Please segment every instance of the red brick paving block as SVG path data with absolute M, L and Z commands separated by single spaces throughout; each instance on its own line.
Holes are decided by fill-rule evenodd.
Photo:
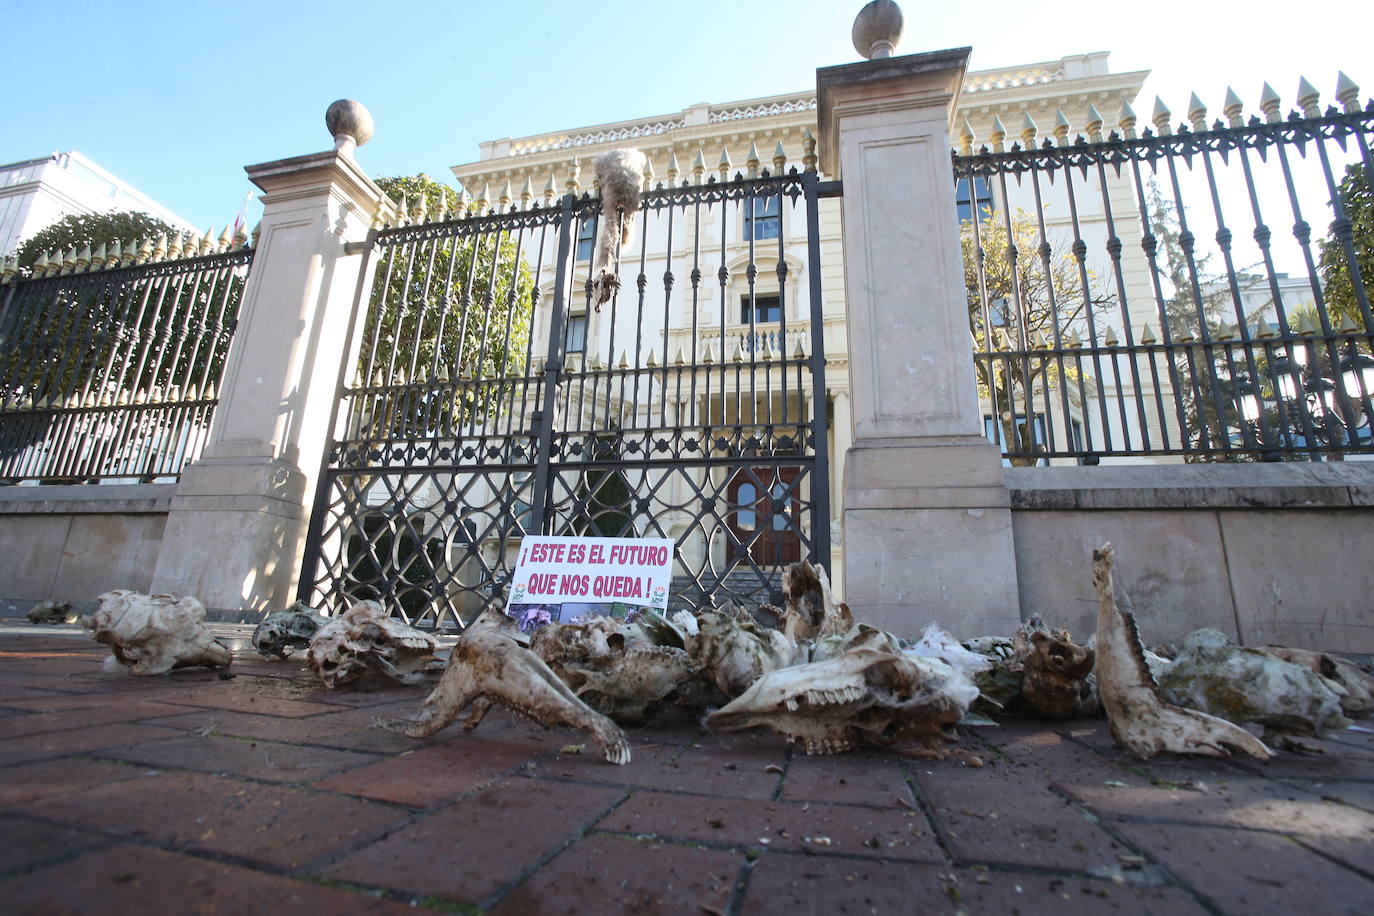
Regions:
M 57 759 L 8 768 L 0 771 L 0 805 L 9 806 L 24 804 L 49 796 L 83 791 L 90 788 L 131 778 L 141 773 L 138 768 L 81 759 Z
M 338 707 L 279 696 L 272 685 L 256 682 L 239 684 L 234 680 L 218 684 L 188 689 L 159 698 L 166 702 L 187 706 L 227 709 L 252 713 L 288 717 L 306 717 L 335 711 Z
M 1369 914 L 1374 896 L 1374 883 L 1301 847 L 1289 838 L 1277 834 L 1249 831 L 1120 822 L 1116 827 L 1127 838 L 1226 913 L 1274 913 Z
M 304 747 L 282 743 L 213 736 L 196 735 L 179 737 L 104 750 L 101 756 L 163 768 L 185 768 L 274 782 L 296 783 L 308 781 L 375 761 L 376 756 L 331 749 Z
M 917 769 L 915 775 L 920 793 L 930 807 L 931 814 L 954 854 L 963 861 L 1030 865 L 1083 870 L 1115 864 L 1121 849 L 1107 834 L 1089 822 L 1079 811 L 1050 791 L 1043 780 L 1035 777 L 1029 768 L 990 764 L 980 769 L 930 771 Z
M 604 784 L 764 800 L 771 799 L 778 786 L 786 759 L 783 747 L 757 748 L 746 745 L 738 748 L 682 748 L 672 745 L 637 745 L 633 747 L 631 764 L 621 767 L 607 766 L 598 749 L 581 735 L 574 735 L 574 742 L 587 744 L 586 753 L 575 756 L 561 755 L 539 763 L 536 775 L 546 774 Z
M 406 905 L 369 896 L 145 847 L 119 846 L 88 854 L 75 861 L 0 883 L 0 893 L 14 912 L 54 914 L 101 912 L 112 913 L 242 914 L 249 916 L 270 912 L 322 914 L 399 914 L 416 912 Z
M 935 861 L 942 861 L 943 855 L 922 813 L 806 802 L 772 802 L 639 792 L 597 824 L 597 828 L 673 840 L 783 850 Z
M 108 839 L 70 826 L 52 825 L 13 816 L 0 816 L 0 875 L 22 870 L 27 870 L 49 861 L 69 856 L 86 849 L 110 844 Z M 10 907 L 4 885 L 0 884 L 0 900 L 6 901 L 0 908 Z
M 1326 800 L 1359 808 L 1374 813 L 1374 782 L 1292 780 L 1289 784 L 1306 793 L 1314 793 Z
M 1321 798 L 1320 790 L 1301 788 L 1302 784 L 1247 777 L 1242 771 L 1191 761 L 1152 766 L 1145 770 L 1159 781 L 1153 785 L 1112 786 L 1101 783 L 1062 782 L 1057 785 L 1101 816 L 1151 819 L 1210 826 L 1227 826 L 1285 832 L 1303 832 L 1320 835 L 1335 831 L 1343 835 L 1364 836 L 1374 843 L 1374 813 Z
M 622 912 L 646 916 L 681 914 L 693 916 L 724 911 L 745 859 L 741 854 L 683 846 L 676 846 L 604 836 L 584 838 L 552 860 L 490 911 L 494 914 L 540 914 L 544 916 Z
M 258 785 L 195 773 L 161 772 L 105 786 L 76 795 L 50 798 L 22 807 L 23 811 L 45 819 L 105 830 L 114 834 L 156 839 L 189 851 L 199 850 L 230 855 L 282 868 L 298 868 L 321 856 L 351 848 L 405 822 L 411 815 L 396 808 L 294 788 Z
M 319 781 L 315 786 L 338 792 L 424 808 L 436 805 L 448 798 L 464 793 L 492 780 L 538 754 L 540 749 L 531 745 L 511 743 L 464 736 L 436 745 L 426 747 Z
M 49 698 L 54 696 L 54 691 L 11 681 L 0 681 L 0 705 L 9 706 L 14 706 L 14 701 L 41 699 Z
M 83 729 L 112 723 L 151 720 L 185 711 L 179 707 L 163 704 L 132 702 L 120 697 L 93 698 L 84 705 L 64 708 L 60 707 L 53 711 L 35 711 L 29 715 L 10 717 L 0 722 L 0 740 L 74 729 Z M 47 701 L 16 701 L 25 703 Z
M 96 751 L 106 747 L 126 745 L 174 736 L 177 732 L 148 725 L 126 724 L 110 724 L 29 735 L 0 742 L 0 767 L 75 754 Z
M 435 896 L 477 905 L 517 879 L 542 858 L 576 837 L 625 794 L 623 790 L 521 779 L 500 782 L 427 817 L 335 863 L 322 873 L 328 878 L 413 892 L 422 897 Z
M 348 750 L 367 751 L 395 754 L 452 739 L 449 733 L 418 740 L 370 727 L 375 715 L 360 719 L 340 718 L 341 714 L 328 714 L 303 718 L 289 718 L 216 710 L 203 710 L 156 720 L 159 726 L 193 731 L 205 735 L 220 735 L 332 747 Z
M 954 913 L 956 908 L 945 892 L 944 868 L 932 865 L 766 854 L 757 861 L 750 874 L 741 912 L 756 916 L 797 916 L 801 914 L 917 914 Z
M 915 800 L 898 759 L 889 752 L 856 751 L 832 756 L 807 756 L 799 752 L 789 762 L 780 797 L 787 800 L 809 800 L 909 808 Z
M 975 914 L 1102 914 L 1108 916 L 1201 916 L 1209 912 L 1187 891 L 1176 887 L 1121 884 L 1100 880 L 1047 877 L 1043 875 L 957 869 L 951 871 L 954 890 L 946 892 L 946 897 L 959 897 L 955 910 Z

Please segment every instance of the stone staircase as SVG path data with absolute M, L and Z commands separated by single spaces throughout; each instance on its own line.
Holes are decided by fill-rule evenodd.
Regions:
M 735 569 L 718 578 L 712 578 L 710 573 L 703 574 L 700 586 L 691 577 L 675 576 L 670 586 L 669 611 L 697 609 L 729 603 L 754 611 L 760 604 L 769 603 L 781 606 L 782 569 L 756 571 L 748 568 Z

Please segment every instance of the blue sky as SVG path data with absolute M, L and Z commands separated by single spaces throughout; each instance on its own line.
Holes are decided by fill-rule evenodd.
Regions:
M 720 102 L 798 90 L 814 85 L 814 68 L 855 61 L 849 29 L 860 2 L 740 2 L 567 4 L 533 0 L 496 2 L 278 2 L 197 3 L 0 0 L 0 84 L 5 86 L 0 164 L 74 148 L 196 225 L 221 227 L 233 219 L 249 186 L 242 166 L 325 149 L 330 145 L 322 114 L 333 99 L 351 96 L 369 107 L 377 124 L 376 137 L 357 154 L 364 168 L 376 176 L 422 172 L 449 181 L 448 166 L 476 159 L 483 140 L 677 111 L 697 101 Z M 1180 120 L 1195 89 L 1217 116 L 1229 84 L 1254 111 L 1262 82 L 1269 79 L 1292 108 L 1299 76 L 1308 76 L 1329 104 L 1338 68 L 1362 86 L 1361 98 L 1374 95 L 1374 66 L 1369 63 L 1370 8 L 1350 0 L 1309 0 L 1300 4 L 1155 1 L 1144 7 L 1073 4 L 1035 7 L 1022 0 L 982 0 L 975 4 L 918 3 L 905 2 L 906 33 L 898 54 L 972 44 L 974 69 L 991 68 L 1107 49 L 1113 70 L 1151 69 L 1154 73 L 1136 107 L 1144 121 L 1158 92 Z

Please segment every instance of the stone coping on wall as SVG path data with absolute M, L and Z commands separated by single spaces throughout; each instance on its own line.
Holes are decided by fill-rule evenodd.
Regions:
M 46 515 L 69 514 L 143 514 L 168 512 L 177 485 L 173 483 L 159 484 L 135 484 L 28 486 L 0 487 L 0 515 L 39 514 Z
M 1238 464 L 1003 468 L 1013 511 L 1153 509 L 1317 509 L 1374 507 L 1374 460 L 1312 463 Z

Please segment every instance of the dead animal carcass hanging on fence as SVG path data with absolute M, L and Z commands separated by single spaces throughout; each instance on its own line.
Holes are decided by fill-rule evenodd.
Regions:
M 518 642 L 514 625 L 501 613 L 489 611 L 468 627 L 456 645 L 438 686 L 425 700 L 419 713 L 408 719 L 384 719 L 377 723 L 386 729 L 418 738 L 432 735 L 451 723 L 469 706 L 473 709 L 463 727 L 466 732 L 476 728 L 494 703 L 498 702 L 546 726 L 562 725 L 586 731 L 602 749 L 608 763 L 627 764 L 632 754 L 623 733 L 611 720 L 584 705 L 539 657 Z
M 227 667 L 232 661 L 232 651 L 213 637 L 205 623 L 205 609 L 202 603 L 192 596 L 149 595 L 118 588 L 98 596 L 99 608 L 83 621 L 96 640 L 109 646 L 114 655 L 104 663 L 107 670 L 114 670 L 123 665 L 133 675 L 163 674 L 175 668 L 194 666 Z
M 632 237 L 634 217 L 641 207 L 641 190 L 644 181 L 646 158 L 638 149 L 617 149 L 603 154 L 595 160 L 594 167 L 602 198 L 603 208 L 593 264 L 594 306 L 598 312 L 602 304 L 610 300 L 619 287 L 619 259 L 617 247 L 628 245 Z

